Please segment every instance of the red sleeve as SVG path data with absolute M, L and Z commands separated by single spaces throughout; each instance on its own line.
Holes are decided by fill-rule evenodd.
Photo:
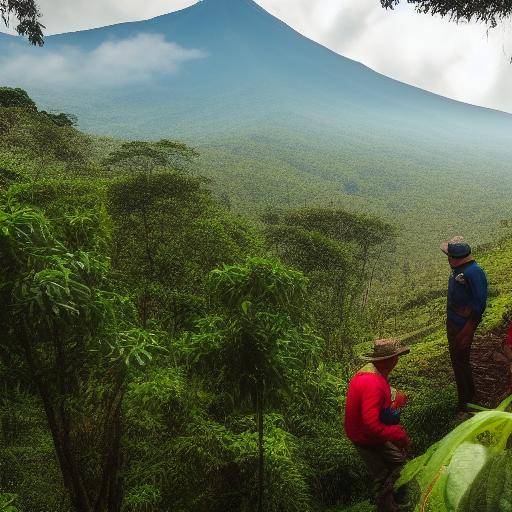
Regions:
M 511 324 L 508 331 L 507 342 L 508 346 L 512 347 L 512 322 Z
M 380 421 L 380 415 L 381 411 L 385 406 L 386 396 L 384 391 L 380 382 L 375 382 L 376 377 L 372 375 L 368 375 L 364 382 L 364 389 L 361 399 L 361 415 L 364 428 L 367 434 L 372 437 L 380 440 L 384 443 L 389 441 L 401 443 L 406 442 L 408 438 L 404 429 L 399 425 L 386 425 Z

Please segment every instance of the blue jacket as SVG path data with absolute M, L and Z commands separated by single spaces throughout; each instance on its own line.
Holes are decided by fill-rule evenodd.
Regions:
M 482 269 L 474 260 L 453 269 L 449 279 L 448 292 L 447 315 L 448 319 L 459 326 L 463 326 L 470 319 L 480 322 L 486 307 L 488 292 L 488 286 L 486 274 Z

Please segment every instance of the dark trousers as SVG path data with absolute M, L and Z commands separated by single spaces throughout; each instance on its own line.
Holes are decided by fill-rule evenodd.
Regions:
M 459 409 L 465 409 L 468 403 L 472 403 L 475 395 L 475 390 L 470 362 L 471 343 L 467 348 L 459 348 L 455 339 L 464 326 L 459 326 L 449 321 L 447 323 L 447 333 L 450 355 L 456 383 L 458 395 L 458 405 Z
M 400 472 L 406 461 L 405 453 L 389 441 L 383 445 L 373 446 L 366 446 L 356 445 L 356 448 L 363 460 L 374 482 L 374 486 L 375 500 L 378 512 L 392 512 L 397 510 L 394 495 L 394 486 L 400 475 Z

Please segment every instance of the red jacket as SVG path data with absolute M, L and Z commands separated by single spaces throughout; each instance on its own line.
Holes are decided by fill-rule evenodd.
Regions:
M 391 390 L 387 379 L 380 374 L 367 371 L 360 371 L 350 380 L 345 406 L 345 430 L 348 438 L 356 444 L 369 446 L 383 444 L 389 441 L 400 444 L 409 442 L 405 429 L 399 425 L 386 425 L 380 421 L 380 414 L 383 409 L 391 406 Z

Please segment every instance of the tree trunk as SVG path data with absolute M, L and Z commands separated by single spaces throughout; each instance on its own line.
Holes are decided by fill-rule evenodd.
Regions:
M 26 339 L 22 341 L 27 363 L 33 376 L 40 397 L 42 401 L 59 463 L 64 483 L 70 494 L 72 501 L 77 512 L 92 512 L 92 510 L 87 492 L 77 463 L 73 455 L 72 445 L 69 435 L 65 428 L 66 421 L 58 415 L 52 401 L 50 391 L 40 376 L 40 368 L 31 349 L 30 344 Z
M 96 502 L 94 508 L 94 512 L 119 512 L 121 508 L 122 498 L 121 484 L 119 474 L 121 463 L 121 407 L 124 391 L 122 382 L 119 382 L 113 395 L 111 404 L 105 417 L 104 436 L 104 444 L 105 456 L 101 480 Z
M 264 477 L 264 428 L 263 405 L 262 389 L 258 389 L 257 396 L 257 411 L 258 445 L 259 452 L 258 465 L 258 512 L 263 512 Z
M 381 245 L 379 249 L 378 255 L 374 258 L 374 262 L 366 289 L 366 290 L 362 306 L 363 311 L 366 308 L 371 290 L 373 285 L 373 281 L 375 276 L 376 269 L 381 257 L 383 250 L 383 246 Z

